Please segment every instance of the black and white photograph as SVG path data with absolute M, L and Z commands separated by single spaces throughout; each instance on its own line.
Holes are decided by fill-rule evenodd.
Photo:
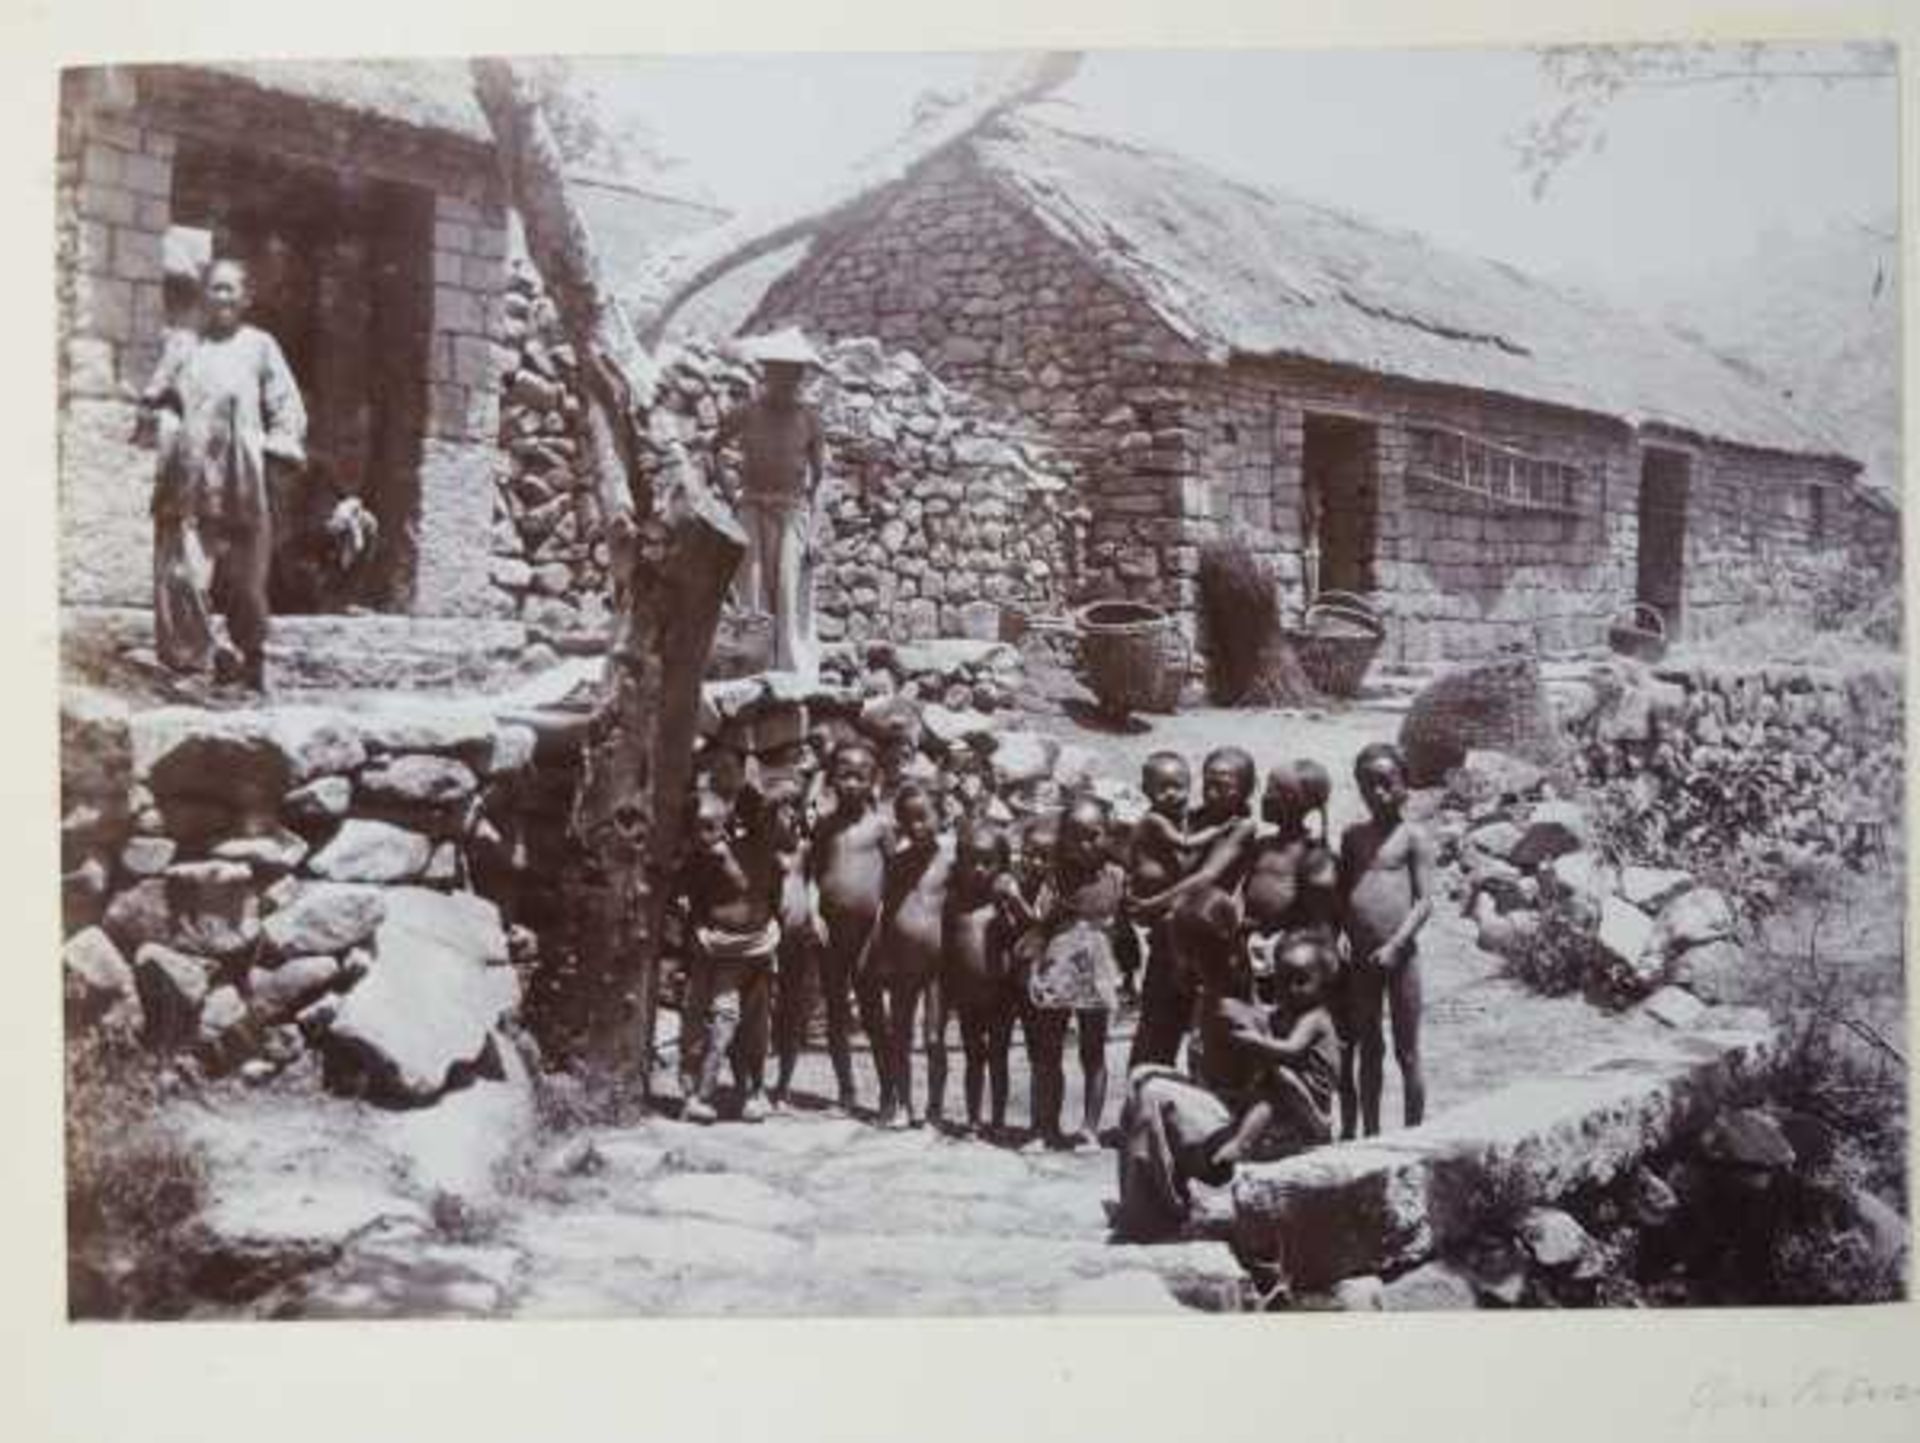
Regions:
M 106 60 L 60 70 L 54 188 L 65 1311 L 70 1322 L 950 1317 L 1843 1307 L 1907 1302 L 1910 1261 L 1901 412 L 1900 54 L 1891 39 L 1330 50 L 1251 48 Z

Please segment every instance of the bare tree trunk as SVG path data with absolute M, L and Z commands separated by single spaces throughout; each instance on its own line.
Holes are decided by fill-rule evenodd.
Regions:
M 647 436 L 658 367 L 647 349 L 678 305 L 711 280 L 802 235 L 848 219 L 864 204 L 1011 106 L 1039 96 L 1071 75 L 1078 61 L 1069 55 L 1015 56 L 999 76 L 908 133 L 851 180 L 833 187 L 811 205 L 741 222 L 667 256 L 653 268 L 644 345 L 602 277 L 590 234 L 567 193 L 563 160 L 533 91 L 506 60 L 473 60 L 476 94 L 494 135 L 511 199 L 523 220 L 528 246 L 579 359 L 587 408 L 587 455 L 610 546 L 614 629 L 604 701 L 589 730 L 572 826 L 585 857 L 586 884 L 579 925 L 589 1068 L 616 1084 L 637 1081 L 643 1095 L 650 1079 L 665 871 L 678 853 L 700 693 L 724 596 L 745 546 L 741 528 L 697 468 Z
M 665 868 L 675 857 L 692 752 L 700 684 L 723 599 L 746 543 L 738 524 L 695 466 L 683 465 L 651 475 L 646 427 L 657 371 L 601 277 L 588 232 L 566 192 L 562 159 L 532 91 L 505 61 L 474 61 L 476 91 L 496 138 L 511 197 L 523 220 L 529 248 L 580 360 L 587 411 L 587 455 L 610 546 L 614 620 L 605 699 L 589 730 L 573 822 L 585 859 L 590 924 L 582 928 L 581 974 L 589 1067 L 646 1093 L 650 1079 Z

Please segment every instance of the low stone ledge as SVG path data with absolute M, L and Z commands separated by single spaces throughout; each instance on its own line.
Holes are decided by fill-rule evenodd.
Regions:
M 1234 1245 L 1242 1259 L 1281 1267 L 1297 1288 L 1322 1289 L 1345 1277 L 1402 1270 L 1474 1235 L 1492 1209 L 1515 1200 L 1552 1201 L 1585 1186 L 1605 1185 L 1645 1157 L 1704 1127 L 1723 1105 L 1759 1084 L 1775 1057 L 1776 1035 L 1763 1027 L 1678 1034 L 1664 1043 L 1571 1074 L 1519 1083 L 1405 1131 L 1315 1150 L 1276 1162 L 1244 1167 L 1234 1181 Z

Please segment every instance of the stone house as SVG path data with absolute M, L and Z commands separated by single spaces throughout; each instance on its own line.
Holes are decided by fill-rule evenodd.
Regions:
M 255 293 L 253 316 L 286 351 L 310 411 L 310 465 L 301 494 L 310 509 L 356 492 L 380 520 L 381 546 L 352 594 L 331 600 L 430 617 L 500 615 L 501 597 L 489 580 L 499 443 L 502 308 L 517 226 L 505 203 L 490 133 L 461 64 L 271 62 L 92 68 L 63 75 L 58 150 L 61 600 L 68 605 L 145 606 L 150 600 L 149 452 L 135 444 L 136 395 L 148 379 L 170 319 L 168 277 L 220 254 L 248 260 Z M 577 190 L 592 225 L 625 250 L 718 219 L 719 212 L 598 178 Z M 276 567 L 276 610 L 326 609 L 286 592 Z
M 1176 156 L 1076 133 L 1027 111 L 941 157 L 813 250 L 768 290 L 750 325 L 805 324 L 828 339 L 865 335 L 919 352 L 943 379 L 1017 408 L 1069 457 L 1091 519 L 1086 589 L 1147 599 L 1193 617 L 1201 543 L 1237 535 L 1270 561 L 1291 615 L 1302 607 L 1307 530 L 1317 544 L 1320 587 L 1365 593 L 1388 618 L 1388 658 L 1412 663 L 1475 655 L 1523 638 L 1552 651 L 1595 645 L 1626 606 L 1647 603 L 1675 630 L 1705 635 L 1759 601 L 1792 603 L 1804 560 L 1885 525 L 1860 497 L 1857 462 L 1756 373 L 1595 299 L 1353 216 L 1230 180 Z

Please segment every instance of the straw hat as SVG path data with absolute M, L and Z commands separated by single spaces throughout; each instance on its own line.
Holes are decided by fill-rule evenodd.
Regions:
M 822 364 L 822 357 L 798 327 L 789 326 L 770 334 L 746 338 L 740 342 L 739 349 L 744 358 L 764 365 L 779 364 L 817 367 Z

